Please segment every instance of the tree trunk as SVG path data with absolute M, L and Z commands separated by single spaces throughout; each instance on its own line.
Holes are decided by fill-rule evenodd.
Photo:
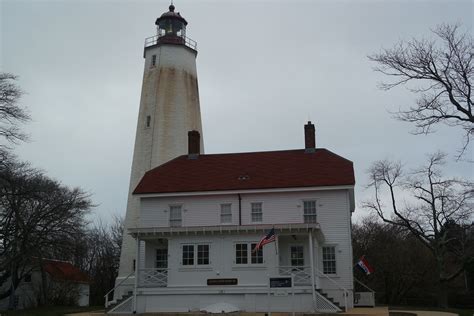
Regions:
M 445 269 L 445 264 L 444 260 L 443 255 L 438 252 L 437 254 L 436 252 L 436 257 L 438 269 L 438 289 L 437 293 L 438 301 L 438 306 L 442 308 L 446 308 L 448 307 L 448 303 L 447 282 L 443 280 L 443 276 L 444 278 L 446 272 Z
M 16 265 L 13 263 L 12 262 L 11 269 L 11 275 L 10 279 L 11 279 L 10 289 L 10 293 L 8 309 L 11 310 L 13 310 L 17 308 L 15 300 L 15 291 L 18 284 L 17 269 Z
M 448 299 L 447 282 L 442 282 L 441 280 L 438 284 L 438 306 L 442 308 L 448 308 Z
M 41 281 L 41 286 L 42 298 L 43 302 L 42 303 L 43 305 L 47 305 L 48 303 L 48 293 L 47 288 L 48 290 L 47 283 L 47 279 L 46 274 L 43 268 L 43 263 L 41 259 L 40 258 L 40 263 Z

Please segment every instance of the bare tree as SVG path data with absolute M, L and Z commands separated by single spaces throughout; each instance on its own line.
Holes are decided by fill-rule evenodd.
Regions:
M 383 50 L 379 53 L 369 56 L 369 59 L 377 63 L 375 70 L 392 77 L 395 81 L 382 83 L 381 88 L 387 90 L 397 86 L 415 82 L 416 87 L 409 90 L 419 95 L 415 105 L 411 106 L 407 109 L 400 109 L 395 115 L 400 120 L 414 123 L 416 127 L 414 133 L 430 133 L 437 123 L 444 123 L 450 126 L 458 126 L 465 130 L 465 141 L 460 156 L 465 151 L 474 132 L 474 122 L 472 86 L 474 75 L 474 42 L 471 35 L 460 33 L 458 25 L 441 25 L 432 31 L 437 36 L 438 40 L 414 39 L 406 42 L 402 41 L 392 48 Z
M 439 285 L 439 301 L 441 305 L 446 305 L 446 283 L 452 280 L 462 273 L 469 263 L 474 262 L 474 255 L 472 247 L 466 247 L 468 229 L 473 228 L 474 200 L 474 184 L 467 181 L 453 178 L 449 179 L 443 178 L 440 168 L 444 163 L 445 154 L 437 153 L 430 156 L 426 165 L 412 172 L 404 174 L 401 164 L 388 161 L 376 161 L 369 170 L 370 182 L 368 187 L 374 189 L 374 198 L 363 203 L 364 207 L 375 211 L 384 222 L 401 227 L 412 233 L 432 254 L 436 262 Z M 465 233 L 460 233 L 453 229 L 453 223 Z
M 18 78 L 14 75 L 9 73 L 0 73 L 0 138 L 7 141 L 2 144 L 0 142 L 0 151 L 3 153 L 8 147 L 8 143 L 16 143 L 19 141 L 23 141 L 27 139 L 26 135 L 20 130 L 19 125 L 29 120 L 30 118 L 25 108 L 18 103 L 23 93 L 22 91 L 15 82 Z
M 107 226 L 103 225 L 96 225 L 96 227 L 91 230 L 91 237 L 90 252 L 95 252 L 95 257 L 94 264 L 90 272 L 93 282 L 91 289 L 91 298 L 95 304 L 104 304 L 104 296 L 115 284 L 115 280 L 118 275 L 119 264 L 120 260 L 120 254 L 123 232 L 123 218 L 116 217 L 113 223 Z
M 15 290 L 22 279 L 33 267 L 32 262 L 39 261 L 34 259 L 46 257 L 63 257 L 81 237 L 86 224 L 84 217 L 92 205 L 88 195 L 78 188 L 71 189 L 49 178 L 40 171 L 31 167 L 27 164 L 12 160 L 0 165 L 0 285 L 10 279 L 11 285 L 7 291 L 0 294 L 0 299 L 8 296 L 13 297 Z
M 118 272 L 120 255 L 123 233 L 123 219 L 119 217 L 115 217 L 110 225 L 99 222 L 88 228 L 84 233 L 84 237 L 80 239 L 76 246 L 76 252 L 73 260 L 76 264 L 79 267 L 89 275 L 92 281 L 90 289 L 90 304 L 96 305 L 100 305 L 104 303 L 104 296 L 114 285 Z
M 408 299 L 412 301 L 432 301 L 436 294 L 433 290 L 436 284 L 436 279 L 435 265 L 430 252 L 409 232 L 405 228 L 381 222 L 376 215 L 362 219 L 361 223 L 353 225 L 352 240 L 354 259 L 355 263 L 364 254 L 371 264 L 376 270 L 368 276 L 356 269 L 355 276 L 376 291 L 376 300 L 382 304 L 398 305 L 406 303 Z

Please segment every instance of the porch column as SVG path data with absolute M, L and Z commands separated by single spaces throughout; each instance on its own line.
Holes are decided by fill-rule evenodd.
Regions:
M 136 249 L 135 268 L 134 288 L 133 294 L 134 298 L 133 299 L 133 314 L 136 314 L 137 308 L 137 298 L 138 276 L 139 263 L 140 251 L 140 240 L 138 235 L 137 233 L 136 242 Z
M 314 258 L 314 251 L 312 229 L 310 229 L 309 232 L 309 243 L 311 272 L 311 283 L 312 287 L 313 305 L 316 310 L 317 308 L 316 294 L 315 285 L 315 277 Z

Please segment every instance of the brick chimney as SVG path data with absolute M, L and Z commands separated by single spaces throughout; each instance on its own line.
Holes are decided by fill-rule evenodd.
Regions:
M 315 151 L 315 128 L 314 124 L 312 124 L 310 120 L 305 126 L 304 124 L 305 138 L 305 153 L 314 153 Z
M 191 159 L 197 159 L 200 153 L 200 134 L 197 130 L 193 130 L 188 132 L 188 158 Z

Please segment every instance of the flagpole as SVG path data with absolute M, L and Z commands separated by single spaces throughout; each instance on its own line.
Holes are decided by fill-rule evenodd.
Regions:
M 278 256 L 278 239 L 279 241 L 278 236 L 275 232 L 275 255 Z M 278 257 L 277 258 L 277 263 L 279 263 L 278 261 Z M 273 228 L 274 230 L 274 227 Z

